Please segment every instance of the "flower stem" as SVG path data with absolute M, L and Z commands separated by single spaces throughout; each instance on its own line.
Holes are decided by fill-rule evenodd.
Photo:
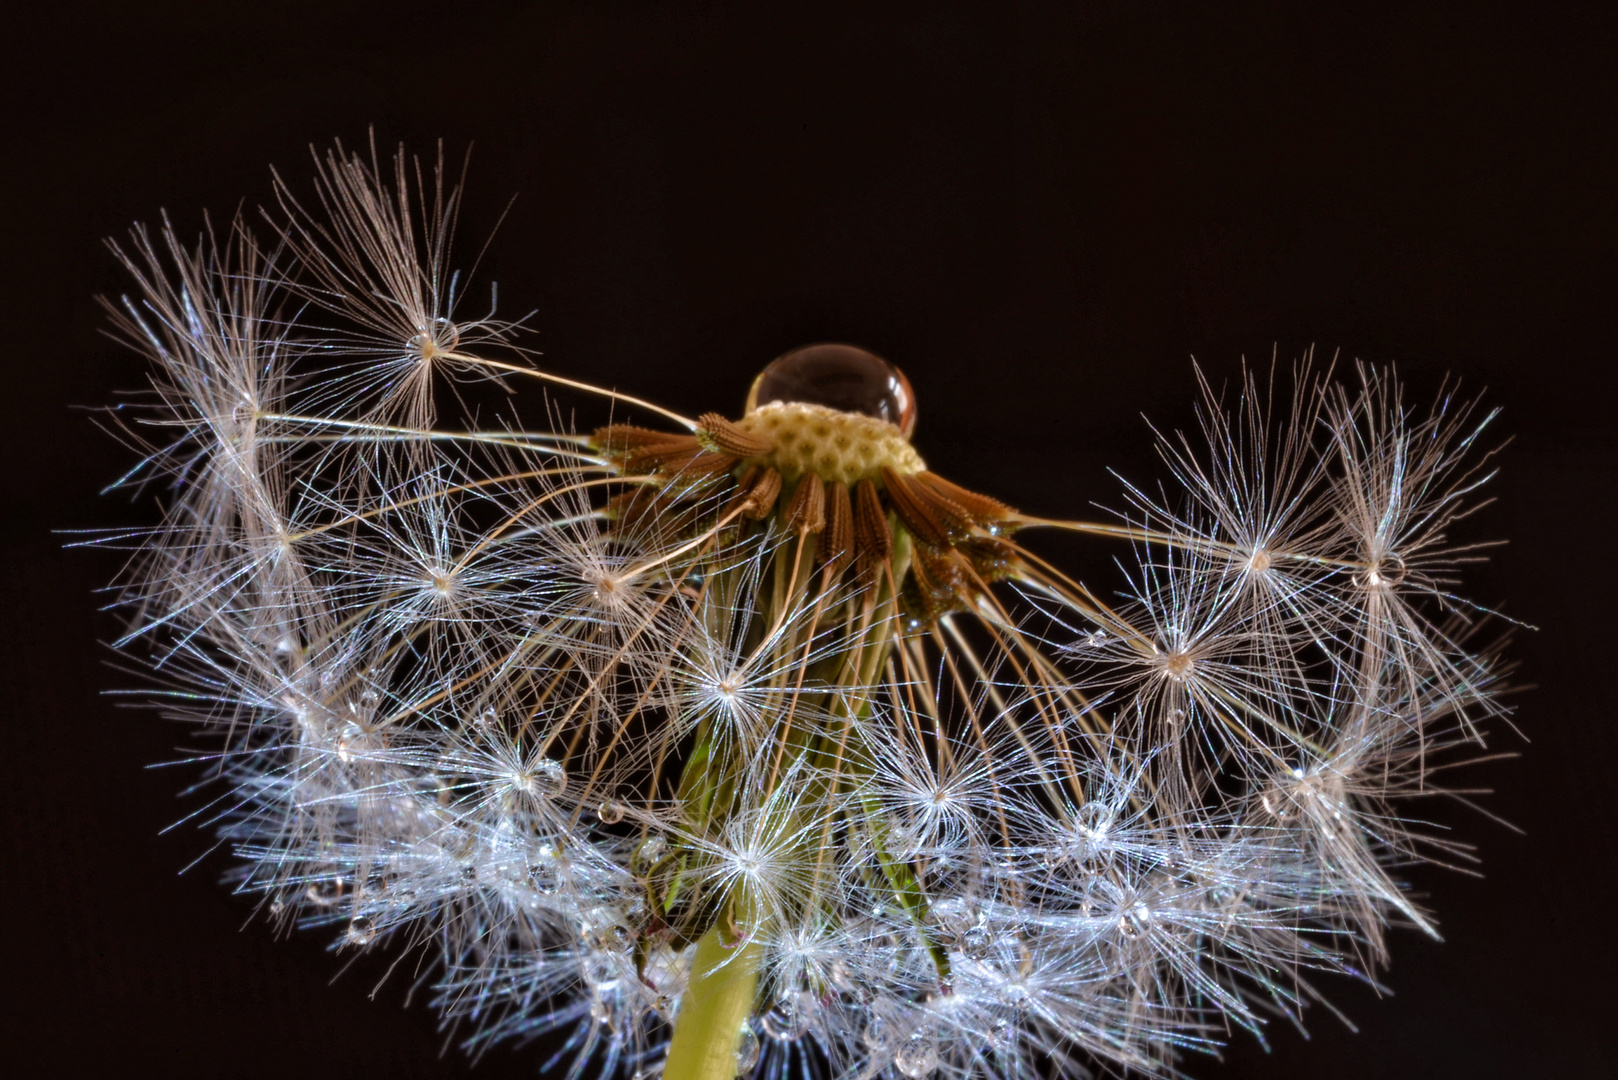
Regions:
M 718 920 L 699 941 L 689 987 L 683 995 L 662 1080 L 733 1080 L 738 1071 L 737 1054 L 742 1026 L 753 1009 L 762 947 L 752 938 L 727 946 L 724 937 L 724 919 Z

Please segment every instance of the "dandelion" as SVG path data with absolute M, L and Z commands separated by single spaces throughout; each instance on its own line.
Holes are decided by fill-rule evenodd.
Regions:
M 1433 773 L 1499 715 L 1496 649 L 1474 648 L 1476 611 L 1454 593 L 1456 569 L 1481 549 L 1450 539 L 1488 473 L 1475 444 L 1490 417 L 1449 399 L 1427 414 L 1407 408 L 1391 375 L 1362 366 L 1351 390 L 1304 362 L 1287 389 L 1247 372 L 1228 403 L 1204 380 L 1201 439 L 1161 435 L 1166 487 L 1126 486 L 1124 511 L 1106 522 L 1036 518 L 931 472 L 913 441 L 917 397 L 894 365 L 852 345 L 809 345 L 767 364 L 739 413 L 693 417 L 548 373 L 514 344 L 515 324 L 460 315 L 460 281 L 446 266 L 459 196 L 442 172 L 336 148 L 319 159 L 312 202 L 279 181 L 268 244 L 241 218 L 187 246 L 169 224 L 114 248 L 137 288 L 111 308 L 119 334 L 152 358 L 153 411 L 129 429 L 146 451 L 130 482 L 164 485 L 166 518 L 140 540 L 121 587 L 131 623 L 121 646 L 147 659 L 163 708 L 197 724 L 220 795 L 210 820 L 239 858 L 230 881 L 281 923 L 325 930 L 338 950 L 419 949 L 434 965 L 437 1005 L 471 1052 L 556 1031 L 571 1071 L 712 1080 L 805 1064 L 849 1080 L 1020 1076 L 1040 1064 L 1170 1075 L 1237 1026 L 1254 1032 L 1314 1000 L 1313 972 L 1373 973 L 1392 925 L 1437 926 L 1400 879 L 1410 863 L 1469 857 L 1404 812 L 1406 800 L 1443 793 Z M 1029 529 L 1060 529 L 1118 545 L 1127 584 L 1118 595 L 1077 581 L 1019 544 Z M 545 402 L 548 430 L 467 421 L 481 382 Z M 594 401 L 601 423 L 576 430 L 570 417 Z

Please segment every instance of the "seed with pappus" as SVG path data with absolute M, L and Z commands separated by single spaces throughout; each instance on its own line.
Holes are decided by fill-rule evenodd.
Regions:
M 120 335 L 152 360 L 152 411 L 125 426 L 145 455 L 127 482 L 160 487 L 166 517 L 140 537 L 121 587 L 130 627 L 120 647 L 148 662 L 161 707 L 196 724 L 220 796 L 212 821 L 238 858 L 230 882 L 279 922 L 330 934 L 337 950 L 417 949 L 433 973 L 437 1006 L 471 1051 L 554 1032 L 572 1073 L 711 1080 L 790 1067 L 851 1080 L 1024 1076 L 1034 1069 L 1175 1075 L 1230 1032 L 1301 1014 L 1317 971 L 1368 977 L 1385 961 L 1390 926 L 1435 927 L 1400 879 L 1412 863 L 1464 859 L 1468 850 L 1407 816 L 1408 801 L 1445 792 L 1434 779 L 1500 718 L 1497 649 L 1477 646 L 1478 609 L 1456 598 L 1457 570 L 1481 549 L 1451 536 L 1488 474 L 1477 440 L 1490 417 L 1448 396 L 1429 412 L 1407 406 L 1392 375 L 1362 365 L 1343 384 L 1305 359 L 1290 373 L 1244 374 L 1225 392 L 1204 381 L 1199 436 L 1162 435 L 1163 487 L 1126 487 L 1120 512 L 1099 522 L 1038 518 L 933 472 L 913 441 L 918 396 L 895 365 L 850 344 L 798 347 L 764 366 L 740 410 L 693 417 L 544 371 L 519 345 L 514 323 L 464 316 L 448 250 L 460 194 L 409 159 L 338 147 L 319 157 L 312 197 L 278 183 L 263 242 L 244 218 L 188 244 L 167 224 L 114 247 L 137 287 L 110 307 Z M 1019 544 L 1035 529 L 1071 532 L 1117 547 L 1125 588 L 1093 589 Z M 569 418 L 600 402 L 596 427 L 471 421 L 484 382 Z

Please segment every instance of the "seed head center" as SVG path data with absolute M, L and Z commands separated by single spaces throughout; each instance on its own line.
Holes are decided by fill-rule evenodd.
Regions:
M 905 476 L 925 470 L 924 462 L 897 426 L 878 418 L 802 402 L 772 402 L 758 407 L 736 423 L 737 428 L 772 443 L 773 450 L 762 461 L 778 470 L 788 483 L 807 473 L 848 484 L 878 477 L 884 465 Z

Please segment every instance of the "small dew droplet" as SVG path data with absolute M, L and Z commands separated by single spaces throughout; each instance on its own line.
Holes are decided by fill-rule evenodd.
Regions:
M 662 836 L 651 836 L 642 842 L 635 850 L 631 857 L 631 869 L 638 873 L 645 873 L 661 862 L 668 852 L 668 843 Z
M 590 1004 L 589 1013 L 592 1020 L 598 1024 L 607 1022 L 612 1012 L 606 1001 L 600 998 L 596 998 Z
M 984 960 L 992 950 L 992 939 L 989 933 L 981 927 L 976 927 L 963 935 L 961 944 L 962 952 L 969 958 L 975 960 Z
M 529 875 L 534 889 L 542 896 L 551 896 L 557 893 L 559 885 L 559 877 L 554 860 L 533 862 L 528 868 Z
M 943 897 L 933 903 L 928 913 L 928 920 L 935 939 L 946 945 L 958 944 L 964 935 L 978 923 L 978 914 L 970 901 L 962 896 Z
M 899 1071 L 913 1080 L 917 1080 L 932 1073 L 939 1063 L 939 1055 L 936 1042 L 925 1033 L 916 1033 L 902 1043 L 895 1055 L 895 1064 Z
M 567 775 L 563 766 L 558 762 L 551 759 L 541 759 L 527 775 L 527 788 L 530 794 L 539 799 L 552 799 L 563 793 L 567 785 Z
M 1090 838 L 1099 838 L 1109 830 L 1111 823 L 1111 809 L 1104 803 L 1093 801 L 1082 804 L 1075 816 L 1075 823 L 1080 832 Z
M 1024 1010 L 1028 1004 L 1029 993 L 1025 985 L 1019 981 L 1008 980 L 996 987 L 996 995 L 1003 1004 L 1015 1010 Z
M 612 825 L 621 822 L 624 818 L 626 811 L 625 804 L 615 799 L 610 799 L 603 802 L 598 809 L 597 816 L 601 824 Z
M 341 883 L 332 880 L 311 883 L 308 887 L 305 894 L 310 903 L 323 907 L 328 907 L 337 902 L 342 892 Z
M 743 1076 L 751 1073 L 758 1063 L 760 1056 L 760 1042 L 750 1023 L 744 1021 L 741 1027 L 736 1055 L 736 1075 Z
M 865 1045 L 874 1053 L 879 1053 L 889 1046 L 893 1033 L 890 1025 L 879 1015 L 872 1015 L 864 1027 L 861 1037 Z
M 804 1035 L 809 1027 L 803 1000 L 795 998 L 787 998 L 780 1001 L 763 1017 L 762 1024 L 765 1034 L 775 1040 L 789 1042 L 796 1041 Z
M 365 916 L 357 916 L 350 923 L 347 929 L 347 941 L 352 944 L 362 946 L 369 944 L 376 936 L 376 927 L 373 920 Z

